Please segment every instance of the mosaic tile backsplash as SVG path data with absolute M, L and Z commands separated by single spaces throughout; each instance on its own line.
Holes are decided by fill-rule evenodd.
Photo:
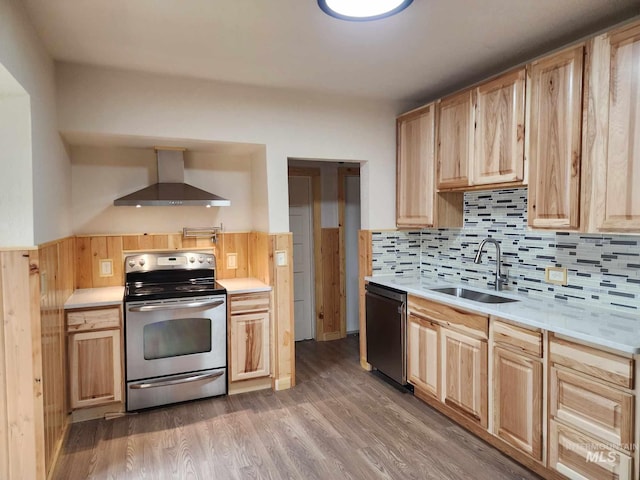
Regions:
M 426 229 L 419 231 L 392 231 L 372 232 L 373 254 L 373 275 L 419 273 L 426 277 L 438 276 L 444 280 L 481 287 L 493 287 L 495 271 L 495 247 L 488 243 L 480 265 L 473 262 L 479 243 L 486 237 L 496 238 L 501 244 L 503 272 L 509 274 L 508 289 L 526 292 L 531 296 L 554 297 L 571 303 L 586 302 L 627 312 L 640 311 L 640 236 L 533 231 L 527 230 L 527 188 L 464 193 L 464 227 L 460 229 Z M 568 269 L 568 285 L 562 286 L 545 283 L 545 266 L 564 267 Z

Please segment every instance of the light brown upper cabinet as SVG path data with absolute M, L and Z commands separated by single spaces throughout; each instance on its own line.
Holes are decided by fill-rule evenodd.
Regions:
M 437 126 L 437 144 L 438 188 L 444 190 L 497 185 L 522 183 L 524 176 L 524 132 L 525 110 L 525 68 L 506 73 L 474 88 L 443 99 L 439 104 Z
M 458 227 L 462 226 L 463 204 L 462 193 L 449 193 L 437 194 L 435 186 L 435 104 L 430 104 L 417 110 L 403 115 L 397 119 L 397 174 L 396 223 L 399 228 L 430 227 Z
M 524 142 L 525 108 L 525 69 L 521 68 L 498 77 L 476 88 L 476 100 L 474 150 L 471 173 L 471 185 L 497 184 L 522 181 L 524 177 Z
M 470 186 L 469 173 L 469 167 L 472 161 L 473 150 L 474 116 L 473 90 L 468 90 L 443 99 L 438 105 L 437 154 L 437 188 L 442 189 L 465 187 Z
M 586 165 L 586 189 L 588 209 L 585 213 L 588 231 L 640 231 L 640 143 L 640 23 L 636 22 L 596 37 L 593 42 L 588 94 L 589 98 L 587 146 L 588 161 Z
M 398 227 L 430 226 L 434 224 L 434 217 L 433 210 L 435 189 L 434 184 L 434 143 L 435 111 L 434 104 L 430 104 L 415 111 L 397 118 L 397 223 Z
M 584 45 L 579 45 L 533 62 L 530 66 L 530 84 L 531 91 L 529 120 L 528 159 L 529 176 L 528 223 L 532 228 L 578 229 L 580 225 L 580 175 L 582 119 L 582 100 Z

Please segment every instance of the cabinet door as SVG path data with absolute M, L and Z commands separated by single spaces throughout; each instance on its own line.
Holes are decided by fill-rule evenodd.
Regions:
M 397 119 L 397 227 L 425 227 L 434 225 L 434 198 L 435 194 L 434 175 L 435 169 L 434 132 L 434 105 L 432 104 Z
M 445 403 L 460 410 L 485 427 L 487 426 L 487 390 L 488 386 L 487 371 L 487 343 L 441 327 L 440 331 L 441 345 L 441 400 Z
M 524 68 L 503 75 L 476 88 L 476 106 L 474 148 L 471 184 L 481 185 L 519 181 L 523 180 L 524 169 L 525 69 Z
M 270 353 L 269 349 L 270 329 L 269 312 L 262 312 L 253 314 L 231 315 L 231 340 L 230 344 L 231 352 L 231 381 L 237 381 L 266 376 L 270 376 Z
M 593 186 L 590 190 L 590 228 L 600 231 L 640 231 L 640 145 L 640 28 L 640 24 L 636 23 L 594 38 L 592 60 L 592 74 L 590 78 L 589 119 L 589 132 L 593 131 L 595 136 L 589 139 L 589 154 L 590 176 Z
M 582 86 L 584 46 L 581 45 L 537 61 L 531 65 L 531 108 L 529 120 L 530 129 L 529 138 L 529 178 L 528 223 L 535 228 L 570 229 L 579 229 L 580 177 L 582 116 Z
M 472 161 L 473 145 L 473 91 L 469 90 L 446 98 L 438 104 L 437 137 L 437 185 L 439 189 L 462 187 L 469 186 L 469 169 Z
M 493 394 L 494 402 L 493 407 L 494 429 L 493 433 L 515 447 L 523 451 L 537 460 L 542 460 L 542 395 L 543 367 L 541 361 L 494 346 L 493 366 Z
M 437 398 L 439 397 L 438 378 L 439 355 L 438 326 L 430 322 L 420 319 L 413 315 L 409 315 L 408 346 L 408 381 L 421 390 Z
M 578 480 L 631 480 L 633 475 L 633 462 L 631 457 L 610 448 L 606 445 L 597 442 L 583 434 L 554 420 L 550 420 L 549 427 L 550 431 L 549 440 L 549 467 L 556 470 L 568 478 Z
M 122 379 L 120 330 L 105 330 L 105 331 L 74 333 L 69 336 L 70 380 L 71 402 L 71 409 L 105 404 L 122 400 Z

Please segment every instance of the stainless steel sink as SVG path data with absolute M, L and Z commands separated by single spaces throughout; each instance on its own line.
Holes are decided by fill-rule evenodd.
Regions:
M 510 298 L 479 292 L 458 287 L 449 287 L 445 288 L 439 288 L 431 289 L 432 291 L 466 299 L 483 303 L 492 303 L 490 304 L 502 303 L 517 302 L 518 300 Z

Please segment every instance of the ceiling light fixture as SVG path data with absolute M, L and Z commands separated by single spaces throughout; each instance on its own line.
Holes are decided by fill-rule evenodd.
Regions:
M 318 0 L 319 7 L 327 14 L 339 19 L 351 21 L 368 21 L 382 19 L 397 14 L 409 6 L 413 0 Z

